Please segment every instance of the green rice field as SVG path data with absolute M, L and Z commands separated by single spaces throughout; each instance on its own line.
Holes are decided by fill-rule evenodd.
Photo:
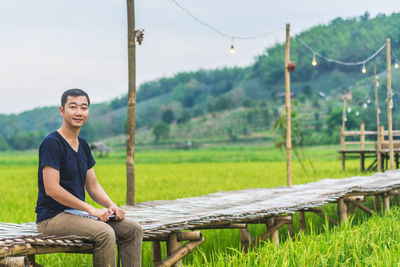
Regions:
M 357 212 L 349 224 L 341 228 L 332 226 L 316 215 L 307 215 L 308 227 L 305 235 L 299 235 L 294 239 L 289 238 L 284 226 L 280 232 L 283 242 L 276 247 L 267 242 L 245 255 L 240 249 L 239 230 L 202 230 L 207 242 L 183 260 L 183 264 L 189 266 L 361 266 L 393 266 L 392 263 L 400 262 L 398 239 L 400 230 L 400 211 L 394 209 L 385 216 L 377 216 L 369 217 Z M 247 188 L 272 187 L 286 185 L 286 175 L 285 154 L 276 148 L 257 145 L 231 145 L 233 146 L 202 148 L 191 150 L 153 150 L 142 148 L 137 149 L 136 158 L 136 202 L 172 199 L 201 195 L 221 191 L 237 190 Z M 0 152 L 0 221 L 17 223 L 35 220 L 35 206 L 37 190 L 37 151 L 25 152 Z M 358 160 L 346 161 L 347 172 L 341 172 L 340 163 L 335 146 L 309 147 L 300 153 L 304 159 L 300 162 L 293 156 L 293 184 L 300 184 L 327 178 L 340 178 L 360 175 Z M 99 180 L 110 197 L 119 205 L 125 204 L 126 198 L 126 182 L 125 155 L 123 151 L 115 151 L 105 158 L 96 158 L 95 170 Z M 38 263 L 48 266 L 91 266 L 91 255 L 67 254 L 53 254 L 37 256 Z M 143 246 L 143 266 L 152 266 L 151 243 L 146 241 Z M 323 210 L 336 219 L 336 206 L 326 205 Z M 261 234 L 266 228 L 262 225 L 252 225 L 250 231 L 254 234 Z M 367 204 L 372 207 L 372 199 L 368 199 Z M 296 232 L 299 226 L 293 225 Z

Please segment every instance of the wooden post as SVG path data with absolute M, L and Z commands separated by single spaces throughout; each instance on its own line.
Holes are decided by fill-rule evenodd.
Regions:
M 292 179 L 291 158 L 292 143 L 291 140 L 291 123 L 290 90 L 290 74 L 288 69 L 288 65 L 290 61 L 290 24 L 286 24 L 286 35 L 285 58 L 285 94 L 286 116 L 286 141 L 287 163 L 287 184 L 289 187 L 292 186 Z
M 363 123 L 361 123 L 360 130 L 361 134 L 360 136 L 361 150 L 364 150 L 365 148 L 365 124 Z
M 383 206 L 383 211 L 386 212 L 389 210 L 390 206 L 389 198 L 389 194 L 386 192 L 382 194 Z
M 279 235 L 278 230 L 277 230 L 273 232 L 270 237 L 271 242 L 276 245 L 279 245 Z M 272 217 L 267 219 L 267 230 L 270 229 L 274 228 L 275 224 L 275 219 Z
M 347 220 L 347 205 L 344 200 L 344 198 L 340 198 L 338 201 L 338 205 L 339 223 L 341 224 L 345 223 Z
M 135 54 L 135 30 L 134 7 L 134 0 L 127 0 L 128 33 L 128 68 L 129 84 L 127 110 L 127 152 L 126 157 L 127 179 L 127 205 L 134 205 L 135 197 L 135 165 L 134 161 L 135 151 L 135 133 L 136 111 L 136 77 Z
M 364 151 L 365 147 L 365 125 L 366 124 L 362 123 L 360 129 L 361 134 L 360 137 L 361 148 L 360 157 L 360 169 L 362 172 L 365 171 L 365 155 L 363 151 Z
M 303 211 L 299 211 L 299 225 L 300 231 L 301 231 L 305 232 L 306 230 L 306 221 L 305 212 Z
M 342 114 L 342 129 L 344 135 L 345 130 L 346 114 L 346 109 L 347 99 L 348 98 L 344 97 L 343 113 Z M 344 141 L 344 136 L 343 134 L 343 138 L 342 149 L 346 148 L 343 146 L 345 146 Z
M 254 240 L 246 225 L 246 228 L 242 229 L 240 229 L 240 235 L 241 247 L 243 250 L 243 251 L 247 252 L 250 245 Z
M 390 169 L 394 171 L 394 159 L 393 142 L 392 121 L 392 111 L 393 99 L 392 94 L 393 94 L 391 86 L 391 45 L 389 37 L 386 41 L 387 55 L 387 82 L 388 102 L 388 127 L 389 139 L 390 159 Z
M 382 170 L 381 154 L 380 152 L 381 146 L 380 127 L 380 122 L 379 117 L 380 111 L 379 107 L 378 94 L 377 87 L 378 89 L 377 83 L 376 70 L 376 66 L 374 66 L 374 82 L 375 100 L 375 104 L 377 120 L 376 119 L 377 127 L 377 144 L 376 148 L 377 160 L 377 168 L 378 172 L 381 172 Z
M 170 233 L 167 243 L 167 254 L 169 258 L 174 252 L 175 252 L 181 248 L 181 244 L 178 240 L 177 235 L 177 233 L 172 233 L 171 235 Z M 173 266 L 171 267 L 181 266 L 182 263 L 181 260 L 176 263 L 170 266 Z
M 380 212 L 381 209 L 380 196 L 379 194 L 375 195 L 374 196 L 374 203 L 376 212 Z
M 153 241 L 152 244 L 153 261 L 153 265 L 154 267 L 158 267 L 160 264 L 162 260 L 161 250 L 161 246 L 160 241 Z

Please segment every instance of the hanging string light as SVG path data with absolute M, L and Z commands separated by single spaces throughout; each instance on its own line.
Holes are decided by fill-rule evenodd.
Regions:
M 312 65 L 314 66 L 318 65 L 317 64 L 315 53 L 313 55 Z
M 286 27 L 280 27 L 274 31 L 270 31 L 262 33 L 257 35 L 247 36 L 236 36 L 230 35 L 205 22 L 200 19 L 194 15 L 191 11 L 184 7 L 175 0 L 171 0 L 176 6 L 182 10 L 190 17 L 194 20 L 211 30 L 218 34 L 219 35 L 233 40 L 234 38 L 243 40 L 256 39 L 264 38 L 265 37 L 276 33 L 280 31 Z M 234 47 L 232 43 L 230 49 L 230 50 L 233 55 L 232 49 L 234 52 Z
M 351 107 L 348 107 L 347 110 L 348 113 L 351 113 L 352 110 Z
M 364 75 L 367 71 L 366 70 L 365 63 L 364 63 L 361 71 Z
M 358 116 L 359 116 L 359 111 L 356 111 L 355 115 Z
M 397 69 L 399 68 L 399 64 L 397 58 L 395 61 L 394 67 Z
M 329 58 L 319 53 L 312 48 L 307 44 L 299 37 L 297 35 L 296 39 L 300 41 L 300 43 L 304 45 L 309 51 L 313 53 L 313 58 L 312 65 L 315 66 L 317 65 L 316 56 L 317 56 L 329 62 L 348 66 L 353 66 L 362 65 L 362 73 L 366 73 L 366 69 L 365 64 L 376 57 L 386 46 L 386 42 L 374 53 L 369 57 L 366 59 L 362 61 L 352 62 L 346 62 Z
M 234 46 L 233 41 L 234 38 L 231 39 L 231 43 L 230 50 L 231 54 L 235 54 L 235 50 Z

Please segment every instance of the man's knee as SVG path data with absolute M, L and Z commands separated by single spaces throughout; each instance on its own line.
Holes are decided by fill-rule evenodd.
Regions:
M 114 246 L 116 241 L 115 233 L 113 229 L 109 225 L 104 223 L 104 225 L 100 228 L 94 234 L 93 238 L 96 245 L 105 246 L 110 245 Z
M 142 239 L 143 234 L 143 230 L 141 225 L 138 223 L 134 221 L 130 221 L 130 228 L 131 236 L 135 238 L 136 239 Z

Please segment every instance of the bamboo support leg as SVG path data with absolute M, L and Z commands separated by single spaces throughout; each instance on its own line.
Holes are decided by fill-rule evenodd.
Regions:
M 364 153 L 360 153 L 360 168 L 361 172 L 364 172 L 365 170 L 365 155 Z
M 247 252 L 249 246 L 254 240 L 253 236 L 251 234 L 247 228 L 243 229 L 240 229 L 240 234 L 241 246 L 244 251 Z
M 374 195 L 374 200 L 375 208 L 376 212 L 380 212 L 381 208 L 380 197 L 380 195 Z
M 294 238 L 293 222 L 293 217 L 294 216 L 290 215 L 290 223 L 288 223 L 288 231 L 291 238 Z
M 276 231 L 272 231 L 272 233 L 270 237 L 271 242 L 275 244 L 275 245 L 279 245 L 279 238 L 278 229 L 274 230 Z M 267 229 L 269 230 L 274 228 L 274 226 L 276 226 L 275 222 L 275 218 L 268 218 L 267 221 Z
M 390 207 L 389 200 L 389 196 L 387 192 L 386 192 L 382 195 L 383 205 L 383 211 L 386 212 L 388 211 Z
M 202 235 L 202 239 L 199 241 L 191 241 L 185 244 L 177 250 L 170 255 L 169 255 L 167 259 L 162 262 L 159 266 L 162 267 L 166 267 L 175 266 L 177 261 L 181 261 L 182 258 L 191 252 L 205 241 L 204 237 Z
M 305 232 L 306 230 L 306 221 L 305 212 L 303 211 L 299 211 L 299 225 L 300 231 L 301 231 Z
M 28 265 L 34 267 L 43 267 L 43 266 L 37 263 L 35 259 L 35 255 L 33 253 L 32 255 L 28 255 L 27 257 L 28 261 Z M 1 263 L 0 265 L 1 267 Z
M 347 205 L 342 197 L 338 201 L 338 209 L 339 219 L 339 223 L 342 224 L 346 222 L 348 217 L 347 214 Z
M 161 249 L 161 245 L 160 241 L 153 241 L 152 244 L 153 263 L 153 265 L 154 267 L 158 267 L 160 264 L 162 260 Z
M 182 243 L 178 242 L 177 233 L 172 233 L 171 235 L 170 233 L 167 243 L 167 253 L 168 257 L 169 257 L 181 248 L 181 244 Z M 179 259 L 179 261 L 171 265 L 172 267 L 181 266 L 182 263 Z
M 342 167 L 342 171 L 345 171 L 345 154 L 343 151 L 341 154 Z

